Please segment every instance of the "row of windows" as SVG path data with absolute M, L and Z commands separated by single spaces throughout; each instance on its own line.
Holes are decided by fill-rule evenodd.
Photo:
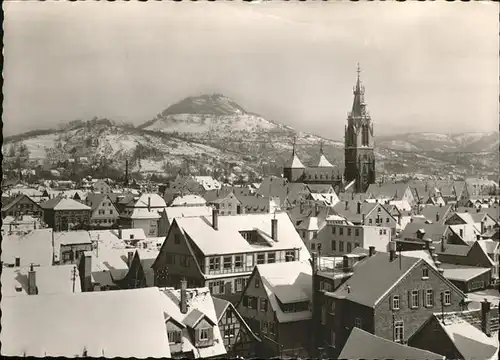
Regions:
M 347 236 L 352 236 L 352 228 L 347 228 Z M 344 233 L 344 227 L 339 227 L 339 235 L 343 235 Z M 337 227 L 333 226 L 332 229 L 332 234 L 336 235 L 336 231 Z M 359 236 L 359 228 L 355 228 L 355 236 Z
M 169 264 L 176 264 L 176 260 L 178 256 L 179 260 L 179 265 L 183 266 L 184 267 L 189 267 L 190 265 L 190 257 L 185 255 L 167 254 L 166 255 L 166 263 Z
M 276 335 L 276 326 L 274 322 L 262 321 L 261 324 L 261 332 L 265 334 L 274 335 Z
M 233 256 L 224 256 L 223 259 L 223 269 L 233 269 L 233 264 L 235 269 L 242 268 L 243 266 L 243 255 L 235 255 L 234 258 L 234 263 L 233 262 Z M 219 257 L 212 257 L 210 258 L 209 259 L 209 270 L 213 271 L 216 270 L 220 270 L 221 266 L 221 258 Z
M 115 219 L 108 218 L 106 219 L 95 219 L 91 222 L 98 224 L 113 224 L 115 220 Z
M 227 281 L 223 280 L 217 280 L 208 282 L 208 286 L 210 291 L 213 295 L 217 294 L 232 293 L 237 293 L 242 292 L 247 282 L 248 278 L 238 278 L 234 280 L 234 285 L 232 280 Z M 227 289 L 229 291 L 226 291 L 226 285 L 228 286 Z
M 263 312 L 267 312 L 269 308 L 269 303 L 267 299 L 265 298 L 261 298 L 248 295 L 244 295 L 242 301 L 242 306 L 248 308 L 248 309 L 252 309 Z
M 354 249 L 358 247 L 361 247 L 360 243 L 354 243 L 354 248 L 352 245 L 353 245 L 351 242 L 345 242 L 347 250 L 345 251 L 348 253 L 349 253 Z M 344 241 L 338 241 L 338 251 L 340 252 L 344 252 L 345 247 L 344 246 Z M 332 239 L 331 244 L 332 251 L 337 251 L 337 241 Z
M 106 214 L 106 210 L 98 210 L 98 214 L 100 215 L 104 215 Z M 113 215 L 113 211 L 111 208 L 109 211 L 110 216 L 111 215 Z
M 409 304 L 410 309 L 416 309 L 421 307 L 421 303 L 420 290 L 416 289 L 408 292 Z M 431 289 L 427 289 L 422 291 L 422 301 L 424 307 L 433 307 L 435 303 L 434 298 L 434 291 Z M 400 295 L 392 295 L 392 302 L 391 306 L 392 310 L 400 310 L 401 306 Z M 443 305 L 447 306 L 451 305 L 451 291 L 444 291 L 441 296 Z

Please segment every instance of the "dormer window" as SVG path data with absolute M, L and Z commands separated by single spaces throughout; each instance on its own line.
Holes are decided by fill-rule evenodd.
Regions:
M 130 234 L 130 240 L 133 240 L 134 238 L 134 234 Z
M 206 328 L 204 329 L 200 329 L 199 332 L 199 340 L 201 341 L 205 341 L 209 339 L 209 330 L 211 329 Z

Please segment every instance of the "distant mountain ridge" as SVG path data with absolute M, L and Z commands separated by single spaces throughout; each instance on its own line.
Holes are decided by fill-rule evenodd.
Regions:
M 265 119 L 260 115 L 248 111 L 231 99 L 221 94 L 212 94 L 188 97 L 166 108 L 154 118 L 137 127 L 115 123 L 111 120 L 95 118 L 89 121 L 73 121 L 57 129 L 47 129 L 6 137 L 2 146 L 3 155 L 7 154 L 10 146 L 22 143 L 27 146 L 33 159 L 66 159 L 70 157 L 88 157 L 94 159 L 106 159 L 117 168 L 123 169 L 126 160 L 130 160 L 132 171 L 147 171 L 161 173 L 170 166 L 184 166 L 189 163 L 191 171 L 222 169 L 229 171 L 236 165 L 243 172 L 262 173 L 267 165 L 279 170 L 281 166 L 291 155 L 293 139 L 296 138 L 298 155 L 306 165 L 319 157 L 320 142 L 326 156 L 333 164 L 343 167 L 343 141 L 337 141 L 298 131 L 289 126 Z M 398 135 L 375 137 L 377 171 L 412 172 L 431 171 L 435 168 L 443 169 L 468 168 L 471 163 L 477 168 L 492 169 L 498 167 L 498 133 L 462 134 L 411 133 Z M 480 156 L 468 156 L 458 159 L 454 151 L 475 152 L 488 152 Z

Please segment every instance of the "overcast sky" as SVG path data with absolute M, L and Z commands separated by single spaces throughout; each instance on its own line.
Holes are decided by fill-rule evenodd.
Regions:
M 347 114 L 352 104 L 352 88 L 355 82 L 357 61 L 361 63 L 366 101 L 374 122 L 376 134 L 400 133 L 412 131 L 440 132 L 490 131 L 498 129 L 498 34 L 498 5 L 493 3 L 379 3 L 321 2 L 292 3 L 277 2 L 256 4 L 219 2 L 213 3 L 171 2 L 16 2 L 4 3 L 4 131 L 6 135 L 52 126 L 75 119 L 89 119 L 95 116 L 139 124 L 148 120 L 170 105 L 188 96 L 218 92 L 232 98 L 244 108 L 270 119 L 335 139 L 341 139 Z

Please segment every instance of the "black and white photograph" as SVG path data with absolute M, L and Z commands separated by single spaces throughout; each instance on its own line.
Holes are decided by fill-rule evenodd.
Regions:
M 496 360 L 499 356 L 500 177 L 499 8 L 495 2 L 401 1 L 55 1 L 5 0 L 3 4 L 3 63 L 0 348 L 1 357 L 47 357 L 267 359 L 387 359 Z

